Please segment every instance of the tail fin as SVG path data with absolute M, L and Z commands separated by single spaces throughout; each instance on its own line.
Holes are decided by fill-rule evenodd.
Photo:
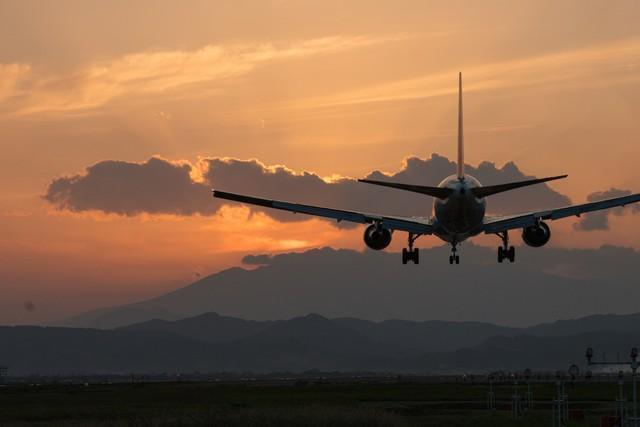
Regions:
M 463 113 L 462 90 L 462 75 L 460 71 L 459 76 L 459 94 L 458 117 L 458 145 L 457 168 L 457 175 L 460 180 L 464 179 L 464 146 L 463 123 Z

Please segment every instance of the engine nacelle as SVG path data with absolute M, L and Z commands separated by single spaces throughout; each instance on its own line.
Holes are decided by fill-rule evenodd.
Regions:
M 531 226 L 523 228 L 522 237 L 523 241 L 529 246 L 534 247 L 540 247 L 545 245 L 549 241 L 551 236 L 551 232 L 549 227 L 545 222 L 541 222 L 537 225 Z
M 365 229 L 364 236 L 364 241 L 366 245 L 370 248 L 374 250 L 381 250 L 386 248 L 391 242 L 392 238 L 392 234 L 390 230 L 383 227 L 372 224 Z

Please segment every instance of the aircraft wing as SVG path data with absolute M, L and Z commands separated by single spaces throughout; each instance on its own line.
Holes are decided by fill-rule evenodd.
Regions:
M 571 216 L 580 216 L 581 214 L 610 208 L 623 206 L 640 201 L 640 193 L 626 196 L 608 199 L 599 201 L 553 209 L 515 215 L 495 217 L 486 219 L 484 223 L 484 233 L 496 233 L 518 228 L 534 225 L 540 220 L 555 220 Z
M 385 228 L 419 234 L 432 234 L 433 226 L 428 218 L 416 217 L 406 217 L 390 216 L 334 209 L 259 198 L 255 197 L 213 190 L 213 197 L 255 205 L 298 213 L 334 219 L 338 221 L 347 221 L 357 223 L 369 224 L 379 221 L 383 223 Z

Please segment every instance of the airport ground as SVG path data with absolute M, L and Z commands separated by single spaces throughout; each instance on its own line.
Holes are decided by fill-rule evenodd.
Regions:
M 552 426 L 552 401 L 556 391 L 554 379 L 532 381 L 533 408 L 523 411 L 520 419 L 512 419 L 513 381 L 507 380 L 494 386 L 496 410 L 487 410 L 488 385 L 484 379 L 383 377 L 379 378 L 302 378 L 219 378 L 204 380 L 181 380 L 120 377 L 115 379 L 44 379 L 40 382 L 25 379 L 9 382 L 0 388 L 0 426 L 50 425 L 59 426 L 288 426 L 477 426 Z M 566 382 L 566 393 L 569 398 L 569 426 L 602 426 L 603 418 L 613 415 L 618 388 L 614 378 L 602 378 L 598 380 Z M 517 391 L 524 401 L 527 385 L 520 382 Z M 631 387 L 627 381 L 624 392 L 631 397 Z M 631 412 L 630 400 L 627 409 Z

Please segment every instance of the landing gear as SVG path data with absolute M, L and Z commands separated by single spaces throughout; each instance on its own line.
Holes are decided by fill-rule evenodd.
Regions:
M 457 243 L 453 243 L 452 246 L 452 253 L 449 258 L 449 263 L 452 264 L 459 264 L 460 260 L 459 255 L 457 255 Z
M 419 264 L 419 248 L 411 249 L 403 248 L 402 253 L 402 263 L 407 265 L 408 261 L 412 261 L 415 264 Z
M 415 241 L 421 234 L 417 234 L 409 233 L 408 242 L 408 249 L 403 247 L 402 254 L 402 263 L 407 264 L 410 260 L 415 264 L 419 264 L 419 248 L 414 248 L 413 246 Z
M 509 246 L 509 242 L 508 231 L 503 231 L 505 232 L 495 233 L 502 239 L 503 245 L 498 248 L 498 262 L 501 263 L 507 258 L 512 264 L 515 260 L 515 246 Z

